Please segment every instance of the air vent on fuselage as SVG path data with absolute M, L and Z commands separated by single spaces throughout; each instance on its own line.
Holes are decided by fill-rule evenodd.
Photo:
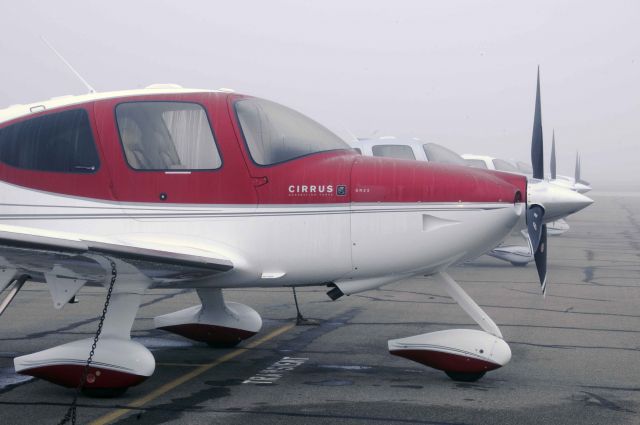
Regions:
M 432 215 L 427 214 L 423 214 L 422 217 L 423 231 L 428 232 L 444 227 L 460 223 L 458 221 L 440 218 Z

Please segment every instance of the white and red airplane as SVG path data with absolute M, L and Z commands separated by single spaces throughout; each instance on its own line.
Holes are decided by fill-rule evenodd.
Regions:
M 525 212 L 533 226 L 542 226 L 541 206 L 528 203 L 526 177 L 463 167 L 361 156 L 323 126 L 295 111 L 272 102 L 227 91 L 189 90 L 170 85 L 154 85 L 146 89 L 65 97 L 0 110 L 0 289 L 7 293 L 0 307 L 1 315 L 26 281 L 47 283 L 56 309 L 66 305 L 84 285 L 107 287 L 104 321 L 96 348 L 92 337 L 15 358 L 15 370 L 68 387 L 79 386 L 94 394 L 119 393 L 151 376 L 156 364 L 150 351 L 129 336 L 144 291 L 154 288 L 195 288 L 202 304 L 155 318 L 155 327 L 214 345 L 231 346 L 259 332 L 263 323 L 258 313 L 246 305 L 224 301 L 222 288 L 326 285 L 333 299 L 417 275 L 432 275 L 484 330 L 456 329 L 389 341 L 390 352 L 442 370 L 455 379 L 472 380 L 507 363 L 512 355 L 497 326 L 446 273 L 447 267 L 486 252 L 508 234 Z M 541 282 L 546 283 L 546 252 L 543 241 L 538 248 Z

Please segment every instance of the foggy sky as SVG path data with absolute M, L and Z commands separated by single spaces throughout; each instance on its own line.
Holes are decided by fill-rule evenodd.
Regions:
M 392 135 L 438 142 L 461 153 L 486 154 L 529 161 L 537 65 L 541 66 L 542 114 L 547 159 L 550 150 L 552 128 L 556 131 L 559 173 L 573 175 L 575 150 L 582 152 L 583 177 L 595 185 L 615 181 L 637 181 L 640 150 L 640 1 L 531 1 L 289 1 L 64 1 L 46 2 L 3 0 L 0 16 L 0 107 L 46 99 L 54 96 L 85 93 L 86 89 L 38 38 L 42 33 L 98 91 L 136 88 L 163 81 L 199 88 L 230 87 L 240 92 L 275 100 L 306 114 L 344 135 L 346 129 L 357 136 Z

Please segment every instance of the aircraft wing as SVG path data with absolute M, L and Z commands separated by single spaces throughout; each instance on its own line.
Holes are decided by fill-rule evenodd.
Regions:
M 46 282 L 48 276 L 63 276 L 70 279 L 80 279 L 87 282 L 104 284 L 106 274 L 110 274 L 110 270 L 105 266 L 110 258 L 130 265 L 129 269 L 141 273 L 158 285 L 197 280 L 210 277 L 233 269 L 233 262 L 214 252 L 201 241 L 180 238 L 170 235 L 130 235 L 119 237 L 100 237 L 0 224 L 0 271 L 11 274 L 10 279 L 19 274 L 27 274 L 32 278 L 28 280 Z

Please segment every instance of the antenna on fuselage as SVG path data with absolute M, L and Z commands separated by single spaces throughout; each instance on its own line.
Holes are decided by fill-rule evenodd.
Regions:
M 69 69 L 83 84 L 89 91 L 89 93 L 96 93 L 96 91 L 73 67 L 54 47 L 45 37 L 41 35 L 40 38 L 55 54 Z

